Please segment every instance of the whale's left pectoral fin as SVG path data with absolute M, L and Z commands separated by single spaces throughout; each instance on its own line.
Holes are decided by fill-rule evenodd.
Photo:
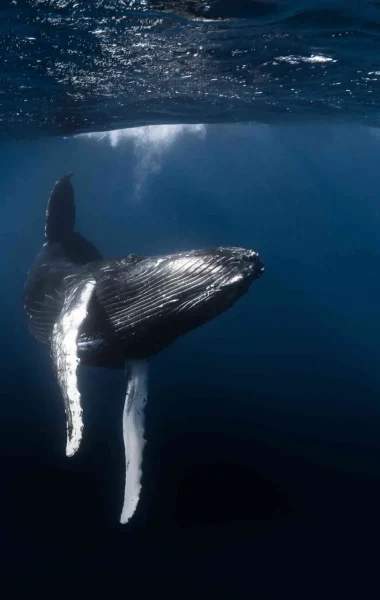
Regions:
M 148 392 L 148 360 L 132 360 L 129 364 L 129 378 L 123 414 L 123 436 L 125 452 L 125 480 L 124 501 L 120 521 L 122 524 L 126 524 L 133 515 L 138 504 L 141 487 L 141 481 L 142 473 L 141 469 L 143 450 L 145 445 L 144 432 L 144 411 L 147 400 Z
M 63 396 L 66 415 L 67 438 L 66 455 L 71 456 L 75 454 L 79 447 L 81 441 L 83 426 L 81 401 L 77 379 L 77 369 L 79 362 L 77 350 L 77 341 L 80 328 L 86 318 L 90 301 L 96 285 L 95 279 L 89 278 L 78 282 L 67 292 L 63 308 L 57 321 L 54 326 L 51 342 L 51 353 L 55 374 Z

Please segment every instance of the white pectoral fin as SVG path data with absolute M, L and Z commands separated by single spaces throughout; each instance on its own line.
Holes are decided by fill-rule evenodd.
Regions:
M 80 328 L 87 316 L 89 303 L 91 299 L 96 283 L 94 279 L 88 278 L 77 283 L 67 294 L 63 308 L 53 330 L 51 342 L 51 352 L 55 373 L 63 396 L 66 415 L 67 437 L 66 456 L 73 456 L 78 449 L 81 441 L 83 428 L 81 400 L 77 380 L 77 369 L 79 362 L 77 350 L 77 341 Z
M 141 469 L 143 449 L 145 444 L 144 433 L 144 409 L 146 404 L 148 392 L 148 361 L 144 360 L 134 360 L 129 363 L 130 371 L 123 414 L 123 435 L 125 454 L 126 467 L 124 501 L 120 521 L 123 524 L 127 523 L 134 513 L 138 503 L 141 487 L 141 478 L 142 474 Z

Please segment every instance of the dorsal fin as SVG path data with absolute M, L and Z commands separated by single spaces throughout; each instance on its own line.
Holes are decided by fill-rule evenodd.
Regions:
M 61 243 L 65 255 L 74 263 L 78 265 L 83 265 L 89 262 L 102 259 L 102 256 L 95 246 L 79 233 L 74 231 L 75 219 L 75 207 L 74 190 L 71 182 L 72 172 L 60 178 L 55 184 L 51 192 L 46 213 L 45 241 L 49 243 Z
M 54 186 L 49 199 L 46 213 L 45 240 L 50 243 L 63 242 L 66 238 L 72 234 L 75 223 L 75 208 L 74 191 L 71 182 L 72 173 L 60 177 Z

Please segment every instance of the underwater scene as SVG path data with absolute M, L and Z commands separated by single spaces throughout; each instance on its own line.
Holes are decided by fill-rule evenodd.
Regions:
M 164 595 L 175 598 L 310 598 L 377 597 L 380 484 L 380 201 L 380 3 L 310 0 L 8 0 L 0 3 L 0 84 L 1 320 L 2 324 L 0 450 L 2 481 L 0 499 L 1 576 L 9 598 L 20 592 L 77 595 Z

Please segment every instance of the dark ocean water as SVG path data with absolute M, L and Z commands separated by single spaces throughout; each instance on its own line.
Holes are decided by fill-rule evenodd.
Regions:
M 2 486 L 1 503 L 3 567 L 7 575 L 71 580 L 83 574 L 89 590 L 102 577 L 121 591 L 126 587 L 143 595 L 167 585 L 173 594 L 216 593 L 226 598 L 245 597 L 253 587 L 270 595 L 287 588 L 298 597 L 319 595 L 327 584 L 344 590 L 365 574 L 367 585 L 377 561 L 376 546 L 379 529 L 380 476 L 379 274 L 380 269 L 378 131 L 353 127 L 285 127 L 209 126 L 203 135 L 181 132 L 171 145 L 121 136 L 113 148 L 106 138 L 46 139 L 33 142 L 9 142 L 2 145 L 2 258 L 1 435 Z M 21 295 L 26 271 L 43 238 L 45 205 L 53 181 L 67 170 L 75 170 L 79 230 L 109 256 L 131 253 L 151 254 L 219 244 L 239 244 L 259 250 L 267 268 L 264 275 L 232 310 L 183 338 L 152 361 L 142 496 L 134 521 L 124 527 L 117 525 L 122 498 L 123 455 L 120 423 L 125 384 L 122 375 L 86 368 L 80 378 L 86 414 L 86 437 L 79 455 L 66 460 L 63 406 L 46 350 L 27 333 L 22 312 Z M 144 160 L 148 170 L 141 180 Z
M 16 0 L 1 4 L 0 145 L 1 324 L 0 523 L 2 581 L 31 590 L 36 581 L 53 595 L 67 587 L 70 598 L 81 594 L 185 597 L 256 598 L 341 598 L 350 593 L 365 599 L 377 596 L 380 483 L 380 279 L 379 135 L 377 128 L 357 124 L 377 122 L 379 97 L 377 89 L 379 10 L 378 2 L 209 2 L 208 22 L 202 2 L 88 2 Z M 77 202 L 77 228 L 107 256 L 154 254 L 220 245 L 237 245 L 258 250 L 266 266 L 265 274 L 230 311 L 188 335 L 152 360 L 141 500 L 133 521 L 123 528 L 118 522 L 123 493 L 123 461 L 121 417 L 126 383 L 121 373 L 83 367 L 80 377 L 87 429 L 81 450 L 73 459 L 64 458 L 65 432 L 63 406 L 47 352 L 26 330 L 21 298 L 26 272 L 42 241 L 46 203 L 54 181 L 72 170 Z M 159 122 L 164 126 L 73 137 L 66 134 Z M 220 123 L 244 120 L 271 124 L 242 125 Z M 207 122 L 213 125 L 179 125 Z

